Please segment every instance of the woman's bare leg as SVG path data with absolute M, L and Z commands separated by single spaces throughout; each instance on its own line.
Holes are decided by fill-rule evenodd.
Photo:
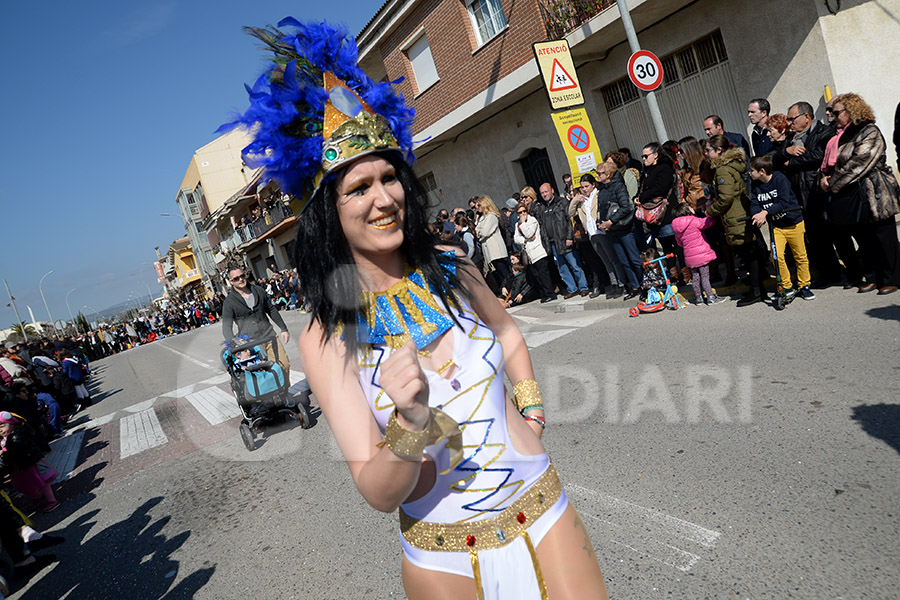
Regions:
M 536 550 L 549 597 L 554 600 L 576 599 L 581 600 L 609 600 L 603 577 L 593 546 L 583 522 L 574 507 L 570 504 L 563 514 L 541 541 Z
M 455 600 L 476 599 L 476 592 L 473 578 L 420 568 L 410 563 L 404 555 L 402 561 L 402 577 L 405 591 L 409 600 Z

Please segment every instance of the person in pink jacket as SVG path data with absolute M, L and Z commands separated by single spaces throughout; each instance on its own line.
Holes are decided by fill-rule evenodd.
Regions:
M 673 218 L 672 225 L 675 235 L 675 239 L 678 245 L 683 248 L 685 265 L 690 268 L 692 275 L 691 281 L 695 297 L 694 304 L 699 305 L 703 303 L 703 292 L 706 296 L 706 304 L 710 305 L 726 301 L 726 299 L 717 296 L 710 285 L 709 264 L 718 258 L 703 235 L 703 230 L 712 227 L 715 223 L 715 218 L 707 216 L 698 217 L 688 203 L 682 203 L 673 208 Z

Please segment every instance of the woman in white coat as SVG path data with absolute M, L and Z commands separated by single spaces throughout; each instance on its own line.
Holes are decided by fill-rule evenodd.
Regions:
M 536 285 L 541 297 L 541 304 L 554 300 L 556 296 L 549 269 L 549 259 L 541 240 L 540 226 L 536 218 L 529 215 L 528 205 L 523 202 L 517 205 L 515 211 L 518 218 L 518 222 L 515 229 L 514 238 L 515 243 L 524 246 L 523 253 L 527 256 L 529 264 L 528 273 Z

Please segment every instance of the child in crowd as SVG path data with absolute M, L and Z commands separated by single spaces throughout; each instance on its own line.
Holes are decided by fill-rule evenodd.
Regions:
M 506 308 L 527 302 L 535 298 L 536 294 L 532 286 L 528 283 L 526 273 L 526 268 L 521 262 L 519 253 L 514 252 L 510 256 L 512 267 L 512 274 L 505 279 L 502 285 L 500 302 Z
M 37 503 L 44 499 L 44 512 L 49 512 L 60 506 L 49 485 L 58 477 L 58 472 L 42 461 L 43 456 L 49 452 L 49 447 L 21 417 L 8 411 L 0 411 L 0 463 L 0 467 L 8 469 L 14 488 Z
M 716 295 L 710 284 L 710 263 L 717 258 L 715 253 L 703 235 L 703 231 L 715 225 L 716 221 L 713 217 L 697 215 L 688 203 L 684 202 L 673 208 L 673 220 L 672 224 L 677 244 L 683 249 L 685 264 L 691 271 L 691 281 L 695 298 L 692 304 L 699 305 L 703 304 L 705 294 L 705 300 L 708 305 L 717 304 L 727 300 Z
M 756 156 L 750 162 L 751 191 L 750 210 L 753 226 L 762 227 L 768 219 L 772 222 L 779 269 L 786 298 L 790 299 L 797 295 L 806 300 L 815 300 L 815 295 L 810 288 L 810 278 L 809 263 L 804 241 L 805 227 L 802 212 L 788 180 L 784 174 L 774 170 L 773 160 L 770 155 Z M 796 265 L 799 292 L 794 292 L 791 274 L 784 257 L 785 245 L 789 245 Z
M 255 364 L 260 362 L 259 358 L 250 348 L 235 352 L 235 365 L 241 369 L 243 369 L 250 365 Z

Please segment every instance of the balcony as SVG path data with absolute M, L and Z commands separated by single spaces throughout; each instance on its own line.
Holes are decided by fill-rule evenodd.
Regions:
M 261 238 L 268 232 L 286 219 L 293 217 L 295 213 L 286 205 L 277 203 L 261 215 L 257 220 L 245 225 L 238 226 L 230 238 L 235 247 L 240 246 Z
M 608 8 L 615 4 L 615 0 L 539 0 L 539 6 L 548 39 L 552 40 L 561 39 Z

